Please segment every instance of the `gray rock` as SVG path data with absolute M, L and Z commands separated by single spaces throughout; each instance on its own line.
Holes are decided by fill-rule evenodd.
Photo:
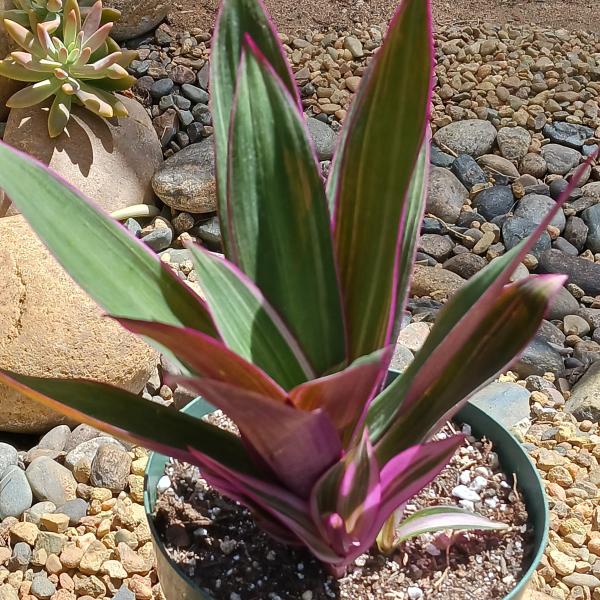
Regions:
M 170 95 L 174 88 L 174 82 L 169 78 L 164 78 L 156 81 L 151 87 L 150 92 L 153 98 L 158 99 Z
M 115 445 L 108 444 L 100 447 L 97 452 L 92 462 L 90 478 L 91 484 L 96 487 L 106 488 L 110 490 L 114 493 L 119 493 L 125 489 L 130 471 L 132 459 L 124 449 Z
M 431 147 L 430 161 L 432 165 L 440 167 L 449 168 L 452 164 L 456 158 L 448 154 L 443 152 L 433 144 Z
M 547 163 L 541 155 L 532 153 L 528 153 L 520 162 L 520 169 L 521 173 L 530 175 L 538 179 L 542 179 L 546 175 L 548 168 Z
M 517 161 L 522 159 L 527 155 L 531 141 L 531 134 L 522 127 L 518 126 L 516 127 L 503 127 L 498 131 L 497 142 L 502 156 L 509 160 L 513 160 Z
M 173 239 L 173 231 L 169 228 L 165 227 L 161 227 L 150 232 L 142 237 L 142 241 L 149 247 L 156 252 L 159 252 L 169 247 Z
M 18 463 L 18 454 L 16 449 L 12 446 L 6 443 L 0 442 L 0 481 L 10 466 L 16 466 Z
M 220 250 L 222 246 L 222 239 L 220 226 L 220 222 L 218 216 L 214 216 L 209 219 L 198 224 L 198 225 L 194 230 L 194 234 L 202 240 L 211 250 L 216 251 Z
M 26 471 L 26 476 L 34 496 L 37 501 L 49 501 L 58 506 L 63 504 L 69 500 L 74 499 L 77 483 L 69 470 L 51 459 L 46 457 L 41 457 L 34 460 L 29 466 Z
M 39 525 L 41 518 L 44 514 L 51 514 L 56 512 L 56 506 L 54 503 L 47 501 L 39 502 L 35 504 L 24 513 L 26 520 L 36 525 Z
M 69 525 L 73 527 L 77 526 L 83 518 L 87 515 L 88 507 L 88 503 L 80 497 L 67 502 L 56 509 L 56 512 L 67 515 L 69 518 Z
M 478 164 L 481 166 L 486 175 L 495 180 L 499 174 L 511 178 L 518 178 L 520 175 L 518 170 L 511 161 L 501 156 L 491 154 L 481 156 L 477 160 Z
M 80 424 L 72 431 L 64 447 L 64 451 L 68 453 L 82 443 L 95 438 L 106 435 L 102 431 L 85 424 Z M 189 251 L 186 251 L 189 255 Z
M 404 372 L 409 365 L 412 361 L 414 357 L 413 353 L 407 348 L 403 344 L 398 343 L 395 348 L 393 356 L 391 361 L 390 368 L 399 371 L 400 373 Z
M 193 116 L 195 120 L 205 126 L 212 126 L 212 115 L 210 111 L 209 107 L 203 104 L 196 104 L 191 111 Z
M 192 255 L 190 251 L 186 249 L 175 249 L 171 248 L 167 250 L 160 253 L 159 256 L 165 261 L 168 256 L 168 262 L 175 264 L 180 264 L 186 261 L 193 261 Z M 102 432 L 98 432 L 101 436 L 104 435 Z
M 72 470 L 79 460 L 85 459 L 92 463 L 99 448 L 105 445 L 114 445 L 122 449 L 123 449 L 122 444 L 113 438 L 105 436 L 94 438 L 80 444 L 66 455 L 64 463 L 66 467 Z
M 520 241 L 528 237 L 536 229 L 537 225 L 528 219 L 520 217 L 509 217 L 504 223 L 502 227 L 502 234 L 505 245 L 507 249 L 511 249 L 517 245 Z M 533 255 L 539 258 L 543 253 L 551 248 L 551 240 L 548 233 L 544 232 L 536 243 L 531 251 Z
M 442 149 L 448 147 L 457 154 L 468 154 L 476 158 L 484 154 L 490 153 L 496 139 L 497 132 L 494 126 L 488 121 L 475 119 L 454 122 L 438 130 L 433 137 L 435 143 Z
M 519 202 L 514 212 L 514 216 L 526 219 L 531 222 L 537 225 L 541 223 L 546 215 L 556 204 L 549 196 L 537 194 L 530 194 L 523 197 Z M 557 215 L 552 219 L 551 224 L 556 227 L 562 232 L 566 224 L 566 219 L 563 212 L 559 211 Z
M 453 173 L 446 169 L 438 167 L 432 167 L 430 172 L 429 187 L 429 191 L 427 201 L 427 212 L 432 214 L 451 224 L 455 223 L 465 202 L 468 200 L 468 191 L 460 182 Z
M 473 201 L 473 205 L 478 211 L 482 215 L 488 220 L 492 220 L 496 217 L 507 214 L 512 208 L 515 201 L 511 188 L 508 186 L 501 186 L 497 185 L 490 188 L 485 189 L 478 193 Z
M 594 182 L 588 183 L 582 187 L 583 195 L 592 198 L 597 202 L 600 202 L 600 181 L 596 181 Z
M 487 178 L 483 170 L 475 160 L 474 158 L 467 154 L 461 154 L 453 161 L 451 168 L 452 171 L 463 185 L 468 189 L 470 189 L 477 184 L 485 183 L 487 182 Z
M 49 600 L 56 591 L 56 586 L 50 581 L 45 573 L 37 573 L 33 578 L 30 593 L 37 598 L 41 600 Z
M 580 163 L 582 156 L 577 150 L 556 144 L 549 144 L 541 148 L 541 154 L 547 164 L 548 172 L 554 174 L 565 175 Z
M 171 3 L 164 0 L 106 0 L 103 4 L 107 7 L 114 8 L 120 11 L 121 15 L 116 22 L 111 34 L 115 40 L 120 41 L 132 40 L 145 34 L 156 28 L 167 15 L 169 11 L 172 7 Z
M 216 193 L 215 170 L 213 142 L 211 138 L 207 138 L 196 144 L 192 144 L 165 161 L 156 172 L 152 180 L 153 189 L 162 201 L 173 209 L 194 213 L 214 212 L 216 208 Z
M 541 254 L 538 268 L 540 272 L 547 273 L 552 273 L 567 274 L 570 282 L 580 287 L 588 294 L 594 296 L 600 294 L 600 265 L 579 257 L 573 257 L 565 254 L 557 250 L 552 249 Z
M 187 83 L 181 86 L 181 90 L 184 96 L 188 99 L 195 104 L 201 103 L 202 104 L 208 104 L 209 100 L 209 96 L 207 92 L 201 88 Z
M 31 507 L 33 498 L 31 489 L 23 470 L 17 466 L 13 465 L 6 468 L 0 482 L 0 520 L 10 517 L 20 517 L 25 511 Z
M 32 553 L 31 547 L 26 542 L 19 542 L 14 545 L 11 557 L 8 564 L 8 567 L 11 572 L 20 571 L 25 571 L 30 564 Z
M 546 341 L 552 344 L 560 346 L 564 345 L 566 337 L 564 333 L 556 326 L 548 320 L 543 320 L 538 331 L 538 335 Z
M 136 597 L 134 593 L 128 589 L 124 583 L 119 589 L 116 594 L 113 598 L 113 600 L 135 600 Z
M 550 139 L 552 142 L 580 150 L 586 140 L 591 139 L 594 135 L 594 129 L 581 125 L 558 121 L 544 125 L 543 132 L 544 136 Z
M 319 161 L 325 161 L 330 160 L 333 156 L 336 144 L 337 138 L 335 133 L 331 127 L 319 120 L 312 117 L 309 117 L 306 122 L 309 134 L 313 142 L 317 155 Z
M 600 252 L 600 204 L 597 204 L 583 211 L 582 218 L 588 228 L 588 234 L 585 246 L 595 253 Z
M 551 304 L 548 311 L 547 318 L 553 320 L 561 320 L 568 315 L 575 314 L 579 308 L 579 303 L 566 288 L 562 287 L 557 294 Z
M 425 234 L 420 237 L 418 244 L 418 249 L 432 257 L 439 262 L 443 261 L 450 256 L 455 245 L 451 238 L 447 236 L 436 234 Z
M 53 554 L 59 555 L 67 542 L 67 535 L 52 532 L 40 531 L 36 540 L 35 546 L 35 550 L 44 549 L 48 555 Z
M 542 338 L 538 335 L 534 339 L 527 347 L 522 355 L 510 369 L 514 371 L 521 377 L 525 378 L 531 375 L 543 375 L 548 372 L 557 373 L 561 372 L 564 368 L 562 356 Z
M 564 237 L 568 241 L 580 252 L 584 249 L 587 239 L 589 230 L 588 227 L 583 219 L 577 216 L 570 216 L 567 220 L 565 229 L 563 233 Z
M 470 253 L 462 253 L 449 258 L 443 265 L 444 269 L 451 271 L 459 275 L 465 279 L 469 279 L 487 265 L 487 261 L 481 256 Z
M 66 425 L 59 425 L 52 429 L 41 438 L 38 444 L 38 448 L 49 449 L 59 451 L 63 451 L 71 434 L 71 429 Z
M 600 309 L 595 309 L 584 307 L 582 307 L 577 310 L 575 314 L 577 314 L 585 319 L 589 325 L 591 329 L 595 329 L 600 328 Z
M 507 428 L 511 427 L 520 421 L 529 417 L 530 415 L 529 399 L 530 393 L 527 389 L 515 383 L 504 383 L 494 382 L 483 388 L 470 398 L 470 402 L 480 408 Z
M 566 254 L 578 257 L 579 253 L 578 249 L 569 242 L 563 237 L 560 237 L 552 241 L 552 247 Z
M 588 370 L 571 391 L 571 396 L 566 405 L 566 410 L 572 414 L 579 420 L 589 419 L 594 422 L 600 422 L 600 361 L 592 364 Z
M 552 181 L 549 185 L 549 191 L 552 198 L 556 200 L 559 200 L 563 193 L 566 191 L 570 184 L 566 179 L 559 178 Z M 583 191 L 579 188 L 574 188 L 570 193 L 568 199 L 571 201 L 576 200 L 583 196 Z

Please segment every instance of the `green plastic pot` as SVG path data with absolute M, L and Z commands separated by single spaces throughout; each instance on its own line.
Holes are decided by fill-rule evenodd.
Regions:
M 531 563 L 520 582 L 503 600 L 519 600 L 525 597 L 526 589 L 532 576 L 542 557 L 547 543 L 549 516 L 546 498 L 538 472 L 517 440 L 501 425 L 486 413 L 474 405 L 467 403 L 457 416 L 456 420 L 470 424 L 474 436 L 485 437 L 492 442 L 500 460 L 504 472 L 516 474 L 518 486 L 524 497 L 534 535 L 534 551 Z M 168 458 L 156 452 L 150 456 L 146 472 L 144 500 L 146 513 L 156 553 L 159 578 L 166 600 L 214 600 L 214 598 L 199 588 L 168 555 L 154 525 L 153 515 L 157 494 L 156 490 L 159 479 L 164 475 L 164 471 Z M 182 410 L 199 419 L 214 410 L 212 406 L 199 397 Z M 390 373 L 390 380 L 398 374 Z

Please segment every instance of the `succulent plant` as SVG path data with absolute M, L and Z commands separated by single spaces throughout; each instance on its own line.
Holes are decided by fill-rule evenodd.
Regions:
M 76 0 L 66 0 L 64 7 L 66 12 L 60 36 L 53 35 L 61 25 L 58 17 L 53 20 L 37 24 L 34 34 L 17 22 L 5 19 L 4 24 L 7 32 L 22 50 L 13 52 L 4 60 L 0 61 L 0 75 L 12 79 L 32 83 L 9 98 L 6 105 L 12 108 L 23 108 L 39 104 L 54 95 L 48 119 L 48 130 L 51 138 L 60 135 L 68 123 L 73 103 L 79 104 L 98 115 L 106 118 L 128 115 L 125 106 L 112 92 L 127 90 L 136 80 L 125 70 L 135 56 L 134 52 L 117 50 L 109 53 L 107 42 L 113 23 L 101 25 L 102 5 L 100 0 L 93 5 L 82 25 L 79 7 Z
M 12 0 L 15 8 L 0 12 L 0 17 L 16 22 L 25 27 L 35 32 L 38 24 L 59 21 L 59 29 L 62 22 L 65 2 L 62 0 Z M 120 11 L 113 9 L 103 8 L 101 18 L 101 24 L 117 21 L 120 16 Z M 80 4 L 79 2 L 82 17 L 86 17 L 92 9 L 95 0 L 81 0 Z
M 503 526 L 458 508 L 439 507 L 418 512 L 403 520 L 402 506 L 439 474 L 463 441 L 463 435 L 435 436 L 472 393 L 508 366 L 534 335 L 551 300 L 566 279 L 557 275 L 534 276 L 511 283 L 509 278 L 576 185 L 577 176 L 532 236 L 473 276 L 444 307 L 424 345 L 406 371 L 387 387 L 383 386 L 408 294 L 428 182 L 428 114 L 432 69 L 430 14 L 424 0 L 404 0 L 353 101 L 325 189 L 307 134 L 298 92 L 273 29 L 257 0 L 224 0 L 212 45 L 211 74 L 221 224 L 226 236 L 226 259 L 189 244 L 204 300 L 134 237 L 40 165 L 0 144 L 0 185 L 72 277 L 125 328 L 150 340 L 176 362 L 184 374 L 172 380 L 194 390 L 236 422 L 240 436 L 105 384 L 79 380 L 53 380 L 0 371 L 0 380 L 50 407 L 162 453 L 199 465 L 206 480 L 217 490 L 249 507 L 266 530 L 282 541 L 305 545 L 337 575 L 378 540 L 384 550 L 419 532 L 440 528 L 497 528 Z

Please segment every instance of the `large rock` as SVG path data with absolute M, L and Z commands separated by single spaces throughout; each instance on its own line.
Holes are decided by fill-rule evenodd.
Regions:
M 520 421 L 530 416 L 529 398 L 530 394 L 526 388 L 515 383 L 505 382 L 507 383 L 493 382 L 480 390 L 470 398 L 470 402 L 483 410 L 503 425 L 508 428 L 512 427 Z
M 546 162 L 549 173 L 554 174 L 564 175 L 577 166 L 581 160 L 582 156 L 580 152 L 571 148 L 552 143 L 542 147 L 541 154 Z
M 510 369 L 514 371 L 523 378 L 533 375 L 537 375 L 542 376 L 546 373 L 550 372 L 556 374 L 563 370 L 564 366 L 562 357 L 559 352 L 548 343 L 545 339 L 538 335 L 531 342 L 520 357 Z
M 337 137 L 333 129 L 321 121 L 310 116 L 307 120 L 307 128 L 315 149 L 317 156 L 320 161 L 327 161 L 332 159 L 334 153 Z
M 570 398 L 566 405 L 566 410 L 574 415 L 577 419 L 581 420 L 588 419 L 596 422 L 600 422 L 600 361 L 592 364 L 586 373 L 576 385 L 572 389 Z
M 151 121 L 143 106 L 133 99 L 121 97 L 129 111 L 129 117 L 109 120 L 105 120 L 80 107 L 76 107 L 64 133 L 54 140 L 47 135 L 48 110 L 37 106 L 25 109 L 12 109 L 7 124 L 3 141 L 33 156 L 51 168 L 104 209 L 111 212 L 140 203 L 154 204 L 154 195 L 151 184 L 152 176 L 162 162 L 162 150 Z M 18 213 L 12 206 L 6 216 Z
M 116 22 L 111 34 L 117 41 L 126 41 L 141 36 L 155 28 L 167 15 L 172 6 L 171 2 L 164 0 L 104 0 L 104 6 L 117 9 L 121 12 L 121 18 Z
M 503 157 L 509 160 L 518 161 L 525 157 L 528 152 L 531 141 L 531 134 L 524 128 L 518 126 L 516 127 L 503 127 L 498 131 L 497 140 L 500 151 Z
M 457 154 L 468 154 L 476 158 L 482 155 L 489 153 L 493 147 L 497 134 L 495 127 L 488 121 L 474 119 L 454 122 L 438 130 L 433 137 L 434 141 L 442 150 L 446 147 L 449 148 Z
M 66 274 L 37 239 L 20 215 L 0 220 L 0 367 L 31 376 L 75 378 L 86 378 L 112 384 L 136 393 L 142 390 L 157 362 L 157 353 L 148 346 L 103 315 L 101 310 Z M 52 410 L 42 406 L 10 388 L 0 385 L 0 430 L 18 432 L 43 432 L 64 421 L 64 417 Z
M 69 470 L 48 457 L 38 457 L 29 466 L 26 471 L 26 476 L 36 500 L 42 502 L 49 501 L 58 506 L 76 498 L 76 494 L 77 482 Z
M 448 297 L 455 293 L 465 282 L 466 280 L 453 272 L 440 268 L 426 266 L 416 265 L 413 274 L 413 278 L 411 286 L 411 295 L 420 297 L 424 296 L 439 295 L 444 297 Z
M 0 520 L 10 517 L 20 517 L 23 513 L 31 507 L 33 499 L 32 492 L 24 471 L 17 466 L 10 466 L 4 473 L 0 481 Z
M 477 162 L 483 169 L 486 174 L 495 179 L 500 175 L 498 174 L 517 179 L 520 176 L 519 171 L 511 161 L 501 156 L 492 154 L 486 154 L 478 158 Z
M 594 199 L 598 202 L 600 202 L 600 181 L 593 181 L 595 182 L 588 183 L 582 187 L 582 191 L 585 197 L 589 197 Z
M 433 166 L 430 171 L 429 188 L 427 202 L 427 211 L 449 223 L 454 224 L 458 218 L 462 207 L 468 198 L 468 192 L 455 175 L 445 168 Z
M 524 218 L 537 225 L 541 223 L 547 214 L 556 204 L 554 200 L 548 196 L 540 194 L 528 194 L 520 200 L 514 212 L 515 217 Z M 566 224 L 566 217 L 561 209 L 551 221 L 551 225 L 558 228 L 562 233 Z
M 512 249 L 524 239 L 530 236 L 537 227 L 536 223 L 526 218 L 513 216 L 515 217 L 508 217 L 502 226 L 502 234 L 505 245 L 507 249 Z M 550 249 L 551 245 L 551 240 L 548 232 L 543 232 L 531 251 L 534 256 L 538 257 L 544 252 Z
M 594 136 L 594 129 L 581 125 L 564 122 L 555 122 L 544 125 L 543 134 L 553 142 L 579 150 L 581 149 L 585 141 Z
M 473 201 L 473 206 L 477 209 L 478 213 L 485 217 L 488 221 L 498 217 L 507 214 L 513 207 L 515 200 L 510 186 L 505 186 L 497 185 L 483 190 L 477 194 Z
M 553 320 L 561 320 L 566 316 L 576 314 L 579 309 L 579 304 L 576 298 L 565 288 L 562 286 L 550 304 L 546 318 Z
M 153 189 L 163 202 L 174 209 L 192 213 L 201 213 L 214 212 L 216 208 L 216 189 L 213 138 L 207 138 L 198 143 L 192 144 L 165 161 L 155 174 L 152 181 Z
M 583 258 L 568 255 L 558 250 L 553 249 L 543 253 L 540 257 L 539 266 L 540 273 L 556 273 L 568 275 L 568 280 L 581 288 L 588 294 L 594 296 L 600 294 L 600 264 L 597 264 Z

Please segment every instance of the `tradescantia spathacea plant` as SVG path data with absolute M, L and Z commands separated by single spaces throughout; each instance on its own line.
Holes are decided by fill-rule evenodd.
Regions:
M 65 0 L 63 20 L 58 13 L 54 19 L 36 24 L 33 33 L 17 22 L 8 19 L 4 20 L 5 29 L 12 39 L 20 46 L 20 50 L 11 52 L 8 57 L 0 62 L 0 75 L 11 79 L 31 83 L 10 97 L 6 103 L 9 108 L 23 108 L 36 105 L 54 96 L 48 119 L 48 130 L 50 137 L 57 137 L 63 132 L 69 120 L 73 104 L 79 104 L 97 115 L 107 118 L 127 116 L 128 112 L 125 106 L 113 92 L 129 89 L 136 80 L 125 70 L 137 53 L 130 51 L 121 51 L 108 37 L 114 23 L 101 24 L 103 12 L 101 0 L 95 3 L 88 12 L 83 23 L 77 0 Z
M 372 61 L 347 118 L 326 188 L 323 184 L 307 133 L 296 86 L 269 20 L 256 0 L 223 0 L 212 48 L 211 77 L 220 219 L 225 238 L 226 259 L 190 244 L 204 298 L 200 297 L 123 228 L 44 167 L 5 146 L 0 146 L 0 185 L 73 278 L 126 329 L 144 337 L 176 360 L 184 373 L 173 380 L 194 390 L 236 422 L 240 436 L 107 385 L 81 380 L 53 380 L 0 371 L 0 380 L 46 405 L 142 445 L 199 466 L 210 485 L 250 508 L 267 531 L 282 541 L 305 545 L 337 575 L 379 538 L 384 549 L 417 533 L 438 529 L 501 527 L 484 518 L 455 508 L 440 507 L 416 513 L 395 527 L 403 505 L 438 475 L 464 440 L 462 435 L 434 436 L 471 394 L 505 368 L 533 337 L 551 300 L 566 278 L 547 274 L 510 283 L 511 274 L 560 208 L 561 199 L 532 236 L 479 272 L 444 306 L 424 346 L 407 370 L 386 388 L 382 388 L 407 297 L 426 192 L 429 141 L 427 130 L 432 61 L 429 7 L 423 0 L 405 0 L 392 21 L 385 42 Z

